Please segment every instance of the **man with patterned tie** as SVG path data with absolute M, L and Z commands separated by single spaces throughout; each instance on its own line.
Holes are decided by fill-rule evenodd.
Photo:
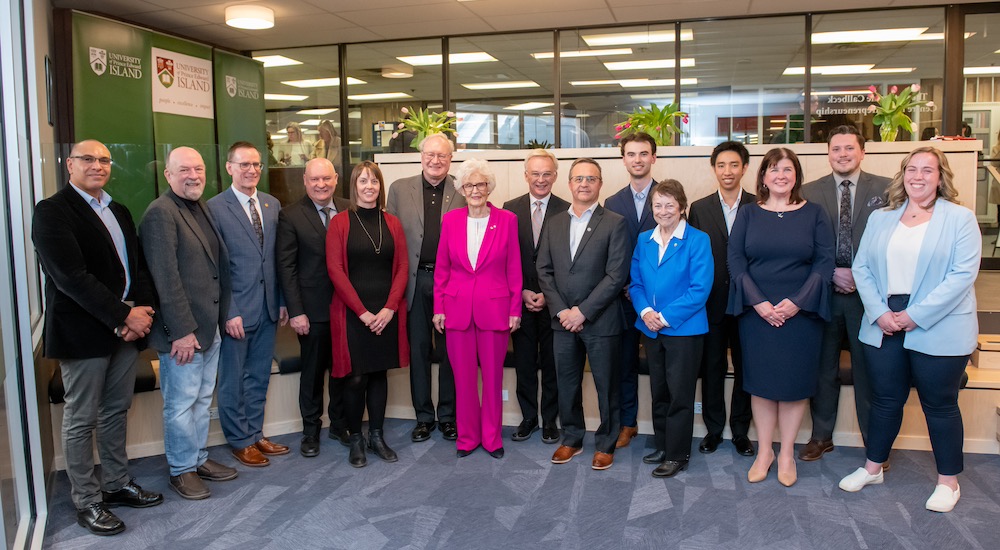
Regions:
M 865 173 L 859 168 L 864 156 L 865 139 L 854 126 L 844 125 L 832 129 L 828 142 L 828 157 L 833 173 L 802 186 L 803 197 L 822 206 L 829 216 L 836 241 L 836 266 L 833 277 L 833 291 L 831 301 L 831 321 L 827 323 L 823 337 L 817 393 L 811 401 L 812 433 L 810 441 L 799 451 L 799 458 L 805 461 L 817 460 L 834 448 L 832 437 L 837 415 L 840 389 L 839 374 L 840 355 L 845 336 L 849 344 L 857 416 L 863 439 L 867 439 L 868 416 L 871 400 L 870 389 L 862 348 L 858 338 L 863 312 L 863 305 L 856 291 L 851 270 L 852 263 L 870 214 L 886 204 L 885 194 L 890 179 Z
M 229 253 L 232 293 L 221 349 L 218 389 L 218 399 L 221 427 L 236 459 L 246 466 L 259 467 L 269 465 L 269 459 L 265 455 L 280 455 L 289 453 L 288 447 L 270 441 L 262 434 L 265 399 L 271 371 L 277 322 L 287 322 L 287 311 L 281 304 L 275 258 L 276 230 L 280 205 L 274 197 L 256 190 L 262 173 L 260 152 L 250 142 L 236 142 L 228 151 L 226 169 L 232 180 L 230 188 L 209 200 L 207 204 Z

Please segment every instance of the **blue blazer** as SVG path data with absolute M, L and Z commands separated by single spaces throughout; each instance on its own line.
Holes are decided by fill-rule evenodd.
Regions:
M 967 208 L 939 198 L 936 202 L 918 257 L 914 285 L 906 311 L 918 327 L 904 335 L 904 348 L 926 354 L 938 356 L 959 356 L 971 354 L 977 345 L 978 323 L 974 283 L 978 273 L 982 248 L 982 238 L 974 213 Z M 879 317 L 890 310 L 887 305 L 887 249 L 890 238 L 905 210 L 905 205 L 892 211 L 883 209 L 872 213 L 855 259 L 852 270 L 865 311 L 859 337 L 862 342 L 877 347 L 881 346 L 883 334 L 876 322 Z
M 651 237 L 654 231 L 659 231 L 658 227 L 640 234 L 632 257 L 630 295 L 632 303 L 637 314 L 649 307 L 662 314 L 669 325 L 658 333 L 669 336 L 691 336 L 708 333 L 708 323 L 706 305 L 714 279 L 714 263 L 709 235 L 687 224 L 682 238 L 671 237 L 661 261 L 659 257 L 659 246 Z M 640 317 L 634 326 L 648 336 L 655 339 L 656 334 L 650 331 Z

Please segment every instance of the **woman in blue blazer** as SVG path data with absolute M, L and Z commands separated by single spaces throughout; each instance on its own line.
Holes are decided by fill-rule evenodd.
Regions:
M 873 396 L 865 465 L 843 479 L 839 488 L 853 493 L 867 485 L 883 483 L 882 468 L 900 428 L 904 407 L 911 385 L 916 388 L 926 420 L 938 472 L 937 486 L 925 505 L 929 511 L 950 512 L 961 496 L 956 476 L 963 470 L 963 425 L 957 397 L 968 358 L 977 345 L 978 327 L 974 283 L 979 269 L 982 243 L 976 217 L 972 211 L 958 204 L 952 172 L 943 153 L 931 146 L 913 150 L 902 162 L 901 169 L 888 188 L 888 207 L 871 214 L 852 269 L 865 312 L 859 335 L 869 367 Z
M 687 467 L 693 428 L 695 392 L 703 345 L 703 336 L 708 330 L 706 303 L 714 280 L 714 265 L 709 235 L 686 224 L 687 199 L 682 185 L 675 180 L 665 180 L 655 184 L 650 192 L 653 216 L 658 227 L 640 234 L 632 257 L 629 295 L 639 317 L 635 325 L 642 333 L 650 375 L 655 451 L 642 459 L 647 464 L 659 464 L 652 472 L 653 477 L 670 477 Z

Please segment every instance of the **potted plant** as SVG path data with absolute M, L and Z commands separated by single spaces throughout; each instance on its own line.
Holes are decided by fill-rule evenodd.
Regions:
M 873 124 L 879 126 L 881 141 L 886 142 L 891 142 L 896 140 L 900 128 L 912 133 L 912 119 L 905 112 L 924 105 L 933 108 L 935 104 L 931 101 L 921 101 L 917 95 L 921 88 L 919 84 L 915 83 L 899 91 L 897 86 L 892 86 L 887 94 L 880 95 L 876 86 L 872 85 L 869 89 L 868 101 L 873 102 L 868 108 L 868 112 L 874 114 Z
M 416 134 L 414 138 L 409 145 L 414 148 L 426 137 L 431 134 L 440 133 L 447 135 L 454 140 L 456 136 L 456 122 L 455 113 L 450 111 L 434 113 L 427 109 L 417 109 L 411 112 L 406 106 L 401 109 L 403 121 L 398 124 L 397 130 L 412 132 Z M 399 132 L 392 133 L 392 139 L 398 138 Z
M 640 105 L 634 112 L 628 114 L 625 122 L 616 126 L 616 140 L 636 132 L 644 132 L 653 137 L 657 144 L 663 146 L 672 145 L 674 135 L 682 132 L 677 122 L 678 118 L 686 125 L 689 121 L 688 113 L 681 111 L 678 103 L 674 102 L 660 109 L 656 104 L 651 104 L 649 108 Z

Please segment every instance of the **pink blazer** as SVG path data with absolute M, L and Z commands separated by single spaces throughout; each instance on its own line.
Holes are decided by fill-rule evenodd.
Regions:
M 468 207 L 457 209 L 445 214 L 442 220 L 441 233 L 434 274 L 434 314 L 445 314 L 445 329 L 467 330 L 473 321 L 479 329 L 501 331 L 509 329 L 509 317 L 521 315 L 522 274 L 516 215 L 489 204 L 490 214 L 484 239 L 479 252 L 476 270 L 469 262 L 467 247 L 467 233 Z

